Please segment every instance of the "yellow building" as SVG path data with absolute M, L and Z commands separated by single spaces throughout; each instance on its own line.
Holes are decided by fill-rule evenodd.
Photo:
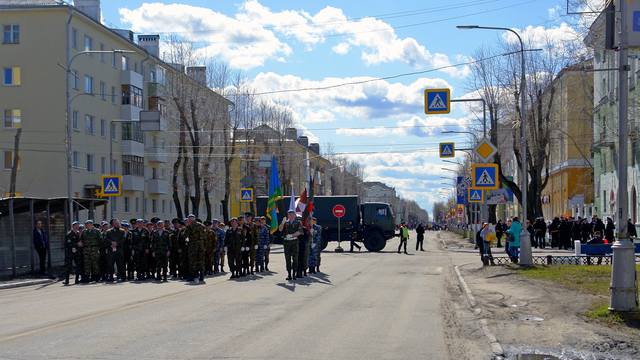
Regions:
M 590 217 L 593 213 L 594 186 L 593 181 L 593 169 L 591 161 L 591 151 L 593 134 L 592 115 L 593 74 L 589 72 L 575 71 L 591 64 L 587 62 L 568 67 L 562 70 L 552 84 L 554 88 L 552 109 L 550 118 L 552 122 L 549 145 L 549 180 L 542 193 L 543 212 L 546 220 L 559 215 Z

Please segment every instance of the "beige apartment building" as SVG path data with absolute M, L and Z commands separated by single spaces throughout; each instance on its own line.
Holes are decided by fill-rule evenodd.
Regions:
M 67 120 L 65 86 L 66 63 L 71 62 L 69 81 L 71 144 L 71 185 L 73 198 L 97 198 L 102 175 L 111 174 L 122 175 L 123 196 L 111 198 L 106 208 L 95 210 L 95 219 L 146 217 L 170 218 L 176 215 L 172 200 L 171 179 L 173 163 L 176 159 L 177 115 L 168 94 L 165 81 L 172 74 L 185 72 L 184 66 L 169 65 L 159 59 L 159 35 L 138 35 L 136 44 L 132 31 L 111 29 L 100 23 L 100 0 L 76 0 L 74 6 L 51 0 L 23 0 L 0 4 L 0 24 L 3 34 L 0 50 L 0 111 L 3 117 L 0 132 L 0 152 L 3 162 L 0 171 L 0 197 L 7 196 L 14 156 L 14 139 L 18 128 L 22 129 L 16 185 L 16 194 L 23 197 L 52 198 L 67 196 Z M 207 87 L 203 68 L 186 68 L 189 80 L 201 87 L 198 96 L 228 106 L 228 101 Z M 160 112 L 160 124 L 151 128 L 140 122 L 141 111 Z M 212 203 L 218 204 L 225 191 L 218 186 L 212 190 Z M 79 219 L 89 217 L 88 209 L 77 208 Z M 215 205 L 212 215 L 220 216 L 221 208 Z M 222 116 L 223 122 L 228 116 L 226 108 Z M 100 53 L 82 53 L 86 51 L 100 51 Z M 224 167 L 212 166 L 218 170 Z

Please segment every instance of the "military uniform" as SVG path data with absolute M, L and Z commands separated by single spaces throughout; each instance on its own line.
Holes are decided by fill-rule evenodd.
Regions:
M 148 271 L 148 267 L 147 256 L 149 252 L 150 246 L 150 236 L 148 232 L 145 228 L 135 229 L 131 230 L 131 240 L 134 260 L 137 278 L 139 280 L 144 280 Z
M 80 272 L 78 270 L 78 262 L 75 258 L 78 251 L 77 247 L 80 240 L 80 234 L 72 229 L 66 234 L 65 239 L 65 284 L 69 284 L 69 280 L 70 274 L 73 270 L 73 266 L 75 262 L 76 267 L 75 274 L 75 283 L 77 284 L 79 281 Z
M 157 230 L 152 233 L 151 247 L 152 245 L 152 254 L 155 260 L 155 270 L 157 273 L 157 279 L 161 280 L 160 279 L 162 272 L 162 280 L 167 282 L 167 276 L 168 254 L 170 254 L 171 246 L 171 235 L 169 231 L 165 230 Z
M 298 277 L 306 276 L 307 269 L 309 256 L 310 252 L 310 232 L 306 229 L 302 228 L 303 235 L 299 237 L 299 242 L 298 247 L 299 251 L 298 258 L 298 266 L 297 270 L 298 274 Z
M 296 279 L 297 275 L 299 250 L 299 242 L 298 238 L 290 235 L 300 231 L 302 231 L 302 225 L 300 221 L 296 219 L 292 221 L 287 220 L 284 226 L 284 230 L 285 238 L 283 242 L 284 251 L 286 267 L 287 271 L 289 275 L 288 279 Z
M 322 227 L 316 224 L 312 226 L 311 248 L 311 252 L 309 258 L 309 266 L 310 272 L 314 273 L 319 271 L 320 264 L 321 260 L 322 244 L 322 237 L 321 235 Z
M 215 229 L 217 242 L 216 243 L 216 249 L 214 253 L 214 257 L 213 261 L 214 265 L 214 273 L 218 273 L 220 271 L 224 272 L 225 242 L 225 230 L 218 228 Z
M 127 235 L 124 229 L 119 227 L 117 228 L 114 227 L 105 232 L 105 242 L 109 244 L 108 248 L 106 250 L 106 270 L 104 271 L 107 276 L 109 281 L 113 281 L 114 265 L 117 269 L 117 280 L 124 281 L 126 277 L 124 261 L 124 247 Z
M 256 255 L 256 266 L 260 272 L 265 271 L 265 260 L 270 244 L 270 235 L 268 227 L 264 226 L 259 229 L 258 238 L 258 247 Z
M 133 259 L 132 250 L 131 235 L 131 231 L 125 229 L 125 233 L 124 242 L 122 247 L 123 255 L 123 260 L 124 264 L 123 268 L 126 269 L 126 280 L 133 280 L 134 276 L 134 272 L 135 268 Z
M 90 229 L 85 229 L 80 236 L 80 240 L 83 242 L 84 271 L 83 276 L 87 276 L 87 280 L 99 281 L 100 275 L 100 252 L 103 240 L 102 235 L 98 229 L 94 228 Z
M 206 238 L 206 231 L 204 226 L 201 222 L 193 221 L 185 228 L 185 236 L 188 241 L 189 277 L 192 278 L 199 276 L 200 280 L 204 279 L 204 249 Z
M 181 230 L 176 228 L 171 230 L 167 230 L 170 234 L 171 246 L 169 262 L 170 273 L 174 278 L 178 276 L 178 272 L 180 263 L 180 257 L 181 253 L 179 244 L 178 239 L 179 239 L 178 235 Z
M 204 263 L 206 274 L 210 275 L 212 274 L 213 262 L 214 253 L 217 247 L 217 235 L 215 231 L 209 228 L 206 228 L 205 256 L 205 260 Z
M 257 225 L 253 223 L 248 223 L 250 224 L 245 224 L 246 242 L 246 246 L 249 253 L 248 256 L 248 264 L 249 271 L 252 275 L 256 264 L 256 258 L 258 243 L 258 232 L 259 230 Z
M 235 229 L 229 228 L 225 235 L 225 244 L 228 261 L 228 265 L 232 274 L 232 278 L 240 277 L 241 267 L 241 250 L 243 245 L 244 239 L 244 234 L 242 228 L 239 227 Z

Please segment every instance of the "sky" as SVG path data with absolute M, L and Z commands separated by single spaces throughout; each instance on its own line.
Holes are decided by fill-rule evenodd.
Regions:
M 347 1 L 291 0 L 178 0 L 170 1 L 102 0 L 103 23 L 111 27 L 130 29 L 137 33 L 160 34 L 164 37 L 177 36 L 193 41 L 203 55 L 229 64 L 233 69 L 243 71 L 258 93 L 280 90 L 327 86 L 415 72 L 423 73 L 321 90 L 262 95 L 286 103 L 294 113 L 296 127 L 324 148 L 331 142 L 335 152 L 362 163 L 365 170 L 365 180 L 383 182 L 395 188 L 400 196 L 415 201 L 430 213 L 434 202 L 441 200 L 442 188 L 451 188 L 453 173 L 442 168 L 454 169 L 455 165 L 442 162 L 438 157 L 438 142 L 454 141 L 458 148 L 469 147 L 470 137 L 463 134 L 443 134 L 442 131 L 465 131 L 470 123 L 477 121 L 477 113 L 456 103 L 448 115 L 424 115 L 423 94 L 425 88 L 450 88 L 453 99 L 468 96 L 472 92 L 469 66 L 463 65 L 480 46 L 496 47 L 505 34 L 489 31 L 456 29 L 456 25 L 471 24 L 512 28 L 522 32 L 525 38 L 549 37 L 560 43 L 575 38 L 575 32 L 569 24 L 576 21 L 565 14 L 566 0 L 395 0 L 351 0 Z

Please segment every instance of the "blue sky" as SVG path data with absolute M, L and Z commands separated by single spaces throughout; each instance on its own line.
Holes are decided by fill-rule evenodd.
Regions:
M 139 33 L 161 33 L 164 37 L 173 34 L 196 40 L 206 56 L 228 62 L 233 68 L 244 71 L 258 91 L 320 86 L 423 70 L 467 61 L 474 51 L 481 46 L 496 46 L 503 34 L 487 31 L 465 31 L 454 28 L 460 24 L 503 26 L 523 30 L 527 37 L 547 36 L 561 42 L 576 34 L 565 22 L 576 21 L 564 16 L 565 0 L 459 0 L 441 1 L 423 0 L 291 1 L 273 0 L 225 1 L 183 0 L 167 1 L 109 0 L 102 2 L 103 19 L 107 26 L 131 29 Z M 462 66 L 428 73 L 322 91 L 282 94 L 272 99 L 287 102 L 294 112 L 297 126 L 322 145 L 332 143 L 336 151 L 363 163 L 367 180 L 378 180 L 396 188 L 400 195 L 417 201 L 429 212 L 441 188 L 450 186 L 440 177 L 451 173 L 439 169 L 444 165 L 437 157 L 437 142 L 453 139 L 459 146 L 469 142 L 465 136 L 442 135 L 442 130 L 462 130 L 476 117 L 457 106 L 450 115 L 428 116 L 423 114 L 422 91 L 428 87 L 451 87 L 454 99 L 471 92 L 469 69 Z

